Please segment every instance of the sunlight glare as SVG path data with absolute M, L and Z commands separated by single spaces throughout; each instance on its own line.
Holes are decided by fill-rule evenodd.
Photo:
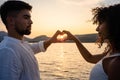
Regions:
M 57 36 L 57 40 L 61 42 L 66 40 L 67 38 L 67 34 L 61 34 Z

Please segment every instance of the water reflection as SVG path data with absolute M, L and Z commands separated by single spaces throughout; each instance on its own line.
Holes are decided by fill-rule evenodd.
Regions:
M 58 58 L 57 59 L 57 63 L 55 67 L 55 68 L 58 70 L 53 73 L 58 77 L 59 77 L 59 79 L 67 77 L 65 75 L 65 73 L 69 72 L 67 71 L 66 70 L 67 65 L 66 61 L 66 57 L 64 51 L 63 44 L 60 44 L 59 49 L 60 47 L 60 53 Z
M 38 61 L 41 74 L 40 73 L 42 80 L 88 80 L 89 76 L 89 73 L 93 65 L 94 64 L 87 63 L 83 58 L 79 52 L 75 44 L 73 43 L 56 43 L 58 44 L 54 43 L 56 44 L 51 45 L 47 50 L 45 53 L 41 53 L 37 55 L 36 56 L 36 57 Z M 100 52 L 104 50 L 102 50 L 97 48 L 95 44 L 93 43 L 87 43 L 85 44 L 84 44 L 90 51 L 91 52 L 94 54 L 95 53 L 102 53 Z

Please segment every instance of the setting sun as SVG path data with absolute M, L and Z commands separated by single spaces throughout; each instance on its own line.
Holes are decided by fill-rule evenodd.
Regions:
M 62 42 L 63 41 L 67 39 L 67 35 L 65 34 L 61 34 L 57 36 L 57 40 Z

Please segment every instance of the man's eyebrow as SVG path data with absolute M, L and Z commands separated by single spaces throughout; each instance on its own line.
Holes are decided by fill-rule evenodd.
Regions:
M 25 17 L 31 17 L 31 16 L 26 14 L 26 15 L 23 16 Z

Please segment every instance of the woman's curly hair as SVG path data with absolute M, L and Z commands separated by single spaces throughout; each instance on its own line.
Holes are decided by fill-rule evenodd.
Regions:
M 93 9 L 92 10 L 92 14 L 94 15 L 92 19 L 94 25 L 95 24 L 99 25 L 102 24 L 104 21 L 107 25 L 108 33 L 107 39 L 108 39 L 107 42 L 107 48 L 105 49 L 110 50 L 111 49 L 112 51 L 114 47 L 114 49 L 119 51 L 120 49 L 120 36 L 119 38 L 120 34 L 120 4 L 116 4 L 108 7 L 97 7 Z M 102 46 L 102 45 L 106 40 L 105 40 L 102 38 L 98 38 L 97 42 L 100 47 Z M 111 47 L 112 44 L 112 49 Z

